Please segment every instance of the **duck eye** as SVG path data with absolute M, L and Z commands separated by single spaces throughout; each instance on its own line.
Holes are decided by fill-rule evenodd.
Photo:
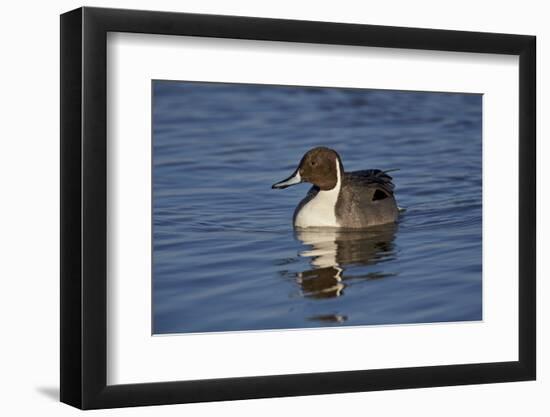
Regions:
M 311 161 L 311 166 L 315 166 L 316 164 L 316 162 L 315 161 Z

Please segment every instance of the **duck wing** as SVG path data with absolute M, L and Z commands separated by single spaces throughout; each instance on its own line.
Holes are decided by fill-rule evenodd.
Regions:
M 395 187 L 392 181 L 392 177 L 385 171 L 375 169 L 345 173 L 339 199 L 336 205 L 336 211 L 341 227 L 350 228 L 359 228 L 395 222 L 398 215 L 398 210 L 393 191 Z
M 392 181 L 393 178 L 387 173 L 390 171 L 384 171 L 377 169 L 356 171 L 345 173 L 345 181 L 351 185 L 353 185 L 375 189 L 383 189 L 387 194 L 392 195 L 395 188 L 395 186 Z

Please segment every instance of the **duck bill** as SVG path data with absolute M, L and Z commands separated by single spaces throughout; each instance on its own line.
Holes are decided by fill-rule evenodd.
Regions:
M 292 185 L 298 184 L 302 182 L 302 179 L 300 175 L 299 170 L 296 170 L 291 176 L 284 180 L 279 182 L 272 185 L 272 189 L 283 189 L 288 187 Z

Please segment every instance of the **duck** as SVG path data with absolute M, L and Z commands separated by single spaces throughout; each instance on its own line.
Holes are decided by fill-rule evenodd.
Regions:
M 296 170 L 287 178 L 272 185 L 272 189 L 282 189 L 305 182 L 312 184 L 308 192 L 295 209 L 293 217 L 293 224 L 296 229 L 313 228 L 320 228 L 361 229 L 379 225 L 398 222 L 399 210 L 394 194 L 393 178 L 385 171 L 378 169 L 371 169 L 349 172 L 345 172 L 341 157 L 334 149 L 321 146 L 309 150 L 303 156 Z

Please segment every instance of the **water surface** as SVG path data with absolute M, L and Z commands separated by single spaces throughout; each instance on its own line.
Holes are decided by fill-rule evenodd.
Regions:
M 482 240 L 481 147 L 482 95 L 327 88 L 317 88 L 153 81 L 153 333 L 168 333 L 303 328 L 308 327 L 468 321 L 482 319 L 481 244 Z M 306 151 L 315 146 L 328 146 L 340 152 L 346 171 L 374 168 L 393 170 L 398 205 L 406 208 L 398 223 L 356 232 L 329 230 L 293 231 L 292 211 L 310 187 L 307 183 L 282 190 L 271 190 L 270 185 L 290 175 Z

